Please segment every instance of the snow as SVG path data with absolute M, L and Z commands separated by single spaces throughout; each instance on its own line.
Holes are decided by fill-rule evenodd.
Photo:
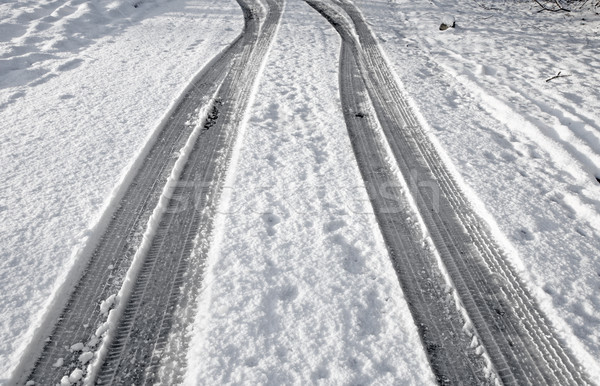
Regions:
M 94 353 L 90 351 L 89 351 L 81 354 L 78 359 L 82 365 L 84 365 L 88 362 L 94 357 Z
M 74 344 L 70 347 L 71 352 L 72 351 L 82 351 L 84 348 L 85 347 L 83 343 L 81 342 L 78 343 Z
M 83 375 L 83 371 L 81 369 L 77 368 L 76 369 L 72 371 L 72 372 L 69 376 L 69 382 L 74 383 L 80 381 Z
M 402 193 L 406 195 L 408 204 L 412 214 L 404 220 L 408 223 L 415 223 L 423 234 L 422 247 L 431 251 L 435 259 L 440 272 L 445 282 L 448 303 L 453 303 L 460 313 L 464 320 L 464 324 L 462 329 L 465 334 L 472 337 L 471 348 L 477 347 L 477 354 L 482 355 L 486 365 L 485 370 L 494 383 L 498 383 L 495 374 L 497 370 L 492 363 L 491 357 L 485 348 L 478 344 L 477 332 L 474 329 L 472 321 L 459 296 L 452 278 L 436 248 L 423 218 L 413 197 L 406 193 L 410 191 L 409 184 L 415 184 L 417 180 L 416 176 L 412 175 L 404 177 L 397 163 L 393 152 L 382 128 L 377 121 L 378 129 L 378 134 L 380 139 L 384 145 L 391 171 L 397 176 L 397 181 L 399 181 Z M 367 106 L 363 109 L 375 117 L 376 113 L 372 106 Z M 420 184 L 426 184 L 426 182 L 420 182 Z M 433 205 L 437 205 L 434 201 Z
M 110 327 L 110 323 L 106 322 L 105 322 L 97 328 L 94 334 L 97 338 L 101 337 Z
M 191 338 L 186 384 L 229 383 L 433 383 L 433 378 L 374 217 L 349 142 L 337 94 L 339 36 L 322 17 L 300 0 L 288 0 L 283 20 L 267 61 L 228 177 Z M 564 341 L 594 379 L 600 379 L 600 157 L 600 18 L 588 10 L 565 13 L 540 12 L 534 2 L 431 0 L 357 0 L 428 133 L 460 183 Z M 198 71 L 238 35 L 242 27 L 241 11 L 234 0 L 24 0 L 0 3 L 0 180 L 0 384 L 5 384 L 21 359 L 27 360 L 27 346 L 41 337 L 45 318 L 56 315 L 124 188 L 165 117 Z M 110 319 L 96 330 L 98 338 L 112 329 L 128 285 L 99 305 Z M 81 367 L 93 366 L 97 337 L 87 344 L 75 344 Z M 68 385 L 82 381 L 84 370 L 76 369 L 60 382 Z M 456 19 L 456 28 L 439 31 L 440 22 Z M 485 352 L 474 335 L 471 346 Z
M 490 225 L 509 257 L 567 345 L 577 356 L 593 379 L 600 379 L 600 262 L 597 258 L 600 254 L 600 186 L 596 180 L 600 166 L 600 95 L 597 90 L 600 83 L 600 18 L 588 10 L 570 14 L 540 13 L 534 2 L 460 2 L 453 0 L 439 0 L 418 3 L 402 0 L 389 1 L 358 1 L 396 72 L 435 142 L 480 213 Z M 456 28 L 439 32 L 439 21 L 446 13 L 456 17 Z M 567 76 L 545 81 L 559 72 Z
M 116 298 L 116 294 L 112 294 L 100 304 L 100 309 L 101 313 L 106 314 L 111 308 L 115 302 Z
M 340 38 L 324 19 L 303 2 L 289 1 L 275 42 L 270 53 L 248 121 L 237 165 L 228 183 L 229 201 L 220 208 L 219 244 L 213 243 L 193 334 L 185 384 L 239 383 L 260 384 L 324 383 L 331 384 L 395 383 L 431 384 L 433 377 L 369 204 L 364 186 L 354 158 L 341 111 L 337 79 Z
M 444 14 L 441 16 L 440 23 L 440 30 L 445 30 L 449 28 L 455 28 L 455 20 L 454 16 L 448 14 Z
M 73 285 L 69 272 L 77 271 L 88 256 L 85 252 L 101 232 L 103 215 L 110 212 L 111 202 L 135 161 L 169 108 L 200 69 L 239 34 L 243 23 L 239 7 L 234 0 L 200 0 L 143 1 L 134 9 L 129 1 L 121 1 L 37 0 L 0 4 L 0 115 L 3 129 L 0 133 L 0 177 L 3 182 L 0 188 L 0 281 L 1 285 L 0 310 L 0 383 L 9 376 L 46 315 L 59 309 L 51 305 Z

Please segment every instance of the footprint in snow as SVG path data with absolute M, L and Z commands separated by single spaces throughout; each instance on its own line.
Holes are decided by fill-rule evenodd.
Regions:
M 522 240 L 529 241 L 531 241 L 535 239 L 535 235 L 532 232 L 525 228 L 521 228 L 518 232 L 519 236 Z
M 281 221 L 280 217 L 274 214 L 270 213 L 266 213 L 261 216 L 261 217 L 265 225 L 265 227 L 266 231 L 269 236 L 273 236 L 275 235 L 277 231 L 275 228 Z

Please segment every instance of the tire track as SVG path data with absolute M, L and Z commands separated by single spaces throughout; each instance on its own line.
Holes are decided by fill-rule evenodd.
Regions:
M 224 51 L 212 61 L 185 95 L 159 134 L 120 202 L 104 234 L 100 239 L 81 278 L 75 287 L 39 354 L 37 360 L 17 375 L 14 383 L 21 384 L 30 381 L 40 384 L 58 384 L 75 369 L 86 364 L 78 359 L 83 352 L 77 347 L 71 348 L 74 344 L 82 343 L 85 350 L 93 351 L 100 341 L 95 330 L 107 319 L 100 309 L 101 302 L 119 291 L 153 210 L 158 203 L 161 192 L 176 161 L 174 155 L 184 146 L 193 129 L 187 122 L 199 107 L 205 105 L 216 92 L 230 71 L 233 62 L 247 47 L 255 44 L 248 36 L 258 37 L 259 21 L 248 15 L 253 12 L 244 0 L 239 0 L 246 19 L 243 33 Z
M 384 138 L 379 134 L 380 130 L 368 98 L 364 82 L 360 74 L 350 46 L 344 42 L 340 53 L 340 94 L 346 122 L 353 149 L 390 256 L 420 335 L 434 374 L 439 383 L 445 384 L 459 378 L 469 384 L 483 384 L 490 383 L 486 376 L 486 363 L 476 352 L 475 347 L 470 347 L 472 339 L 462 330 L 465 322 L 443 285 L 444 280 L 432 252 L 423 247 L 423 237 L 402 188 L 402 184 L 389 161 Z
M 394 157 L 405 179 L 409 181 L 409 190 L 462 303 L 482 342 L 501 381 L 508 384 L 582 384 L 588 381 L 575 361 L 564 349 L 532 297 L 505 258 L 503 253 L 495 243 L 484 222 L 477 216 L 424 132 L 395 81 L 393 75 L 363 17 L 354 5 L 345 1 L 326 2 L 307 1 L 326 17 L 338 31 L 346 44 L 350 45 L 373 107 Z M 451 382 L 465 381 L 460 373 Z M 387 227 L 379 219 L 382 230 Z
M 264 19 L 256 10 L 248 8 L 245 14 L 247 20 L 260 25 L 260 29 L 246 31 L 243 39 L 247 41 L 242 51 L 234 61 L 233 67 L 218 91 L 212 111 L 204 126 L 204 130 L 197 140 L 173 194 L 134 286 L 132 293 L 116 331 L 116 336 L 110 347 L 95 384 L 169 384 L 181 382 L 187 351 L 186 327 L 192 322 L 193 312 L 186 318 L 174 320 L 175 312 L 182 296 L 181 287 L 186 284 L 187 298 L 200 290 L 204 263 L 208 250 L 213 221 L 231 155 L 255 81 L 274 35 L 281 15 L 281 1 L 268 0 L 268 13 Z M 183 345 L 169 352 L 167 344 L 172 334 L 180 335 L 179 340 Z M 200 231 L 201 248 L 194 248 L 195 240 Z M 159 371 L 164 364 L 163 359 L 169 362 L 167 371 Z

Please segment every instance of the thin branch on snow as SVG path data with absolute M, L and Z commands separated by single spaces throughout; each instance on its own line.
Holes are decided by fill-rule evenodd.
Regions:
M 561 75 L 561 71 L 559 71 L 557 75 L 555 75 L 550 78 L 546 79 L 546 82 L 550 82 L 551 80 L 562 77 L 567 77 L 571 75 L 566 74 L 568 75 Z
M 554 2 L 557 6 L 559 8 L 550 8 L 543 4 L 538 0 L 534 0 L 542 9 L 537 12 L 541 12 L 544 11 L 557 12 L 561 12 L 559 11 L 567 12 L 571 12 L 572 11 L 566 8 L 565 8 L 560 4 L 558 0 L 554 0 Z
M 590 4 L 589 7 L 590 8 L 595 12 L 596 12 L 598 7 L 600 7 L 600 0 L 596 1 L 595 0 L 590 3 L 590 2 L 590 0 L 586 0 L 582 2 L 578 8 L 580 10 L 584 9 L 588 4 L 589 2 Z

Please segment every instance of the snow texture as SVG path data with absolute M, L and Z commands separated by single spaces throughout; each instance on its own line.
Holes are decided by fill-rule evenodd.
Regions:
M 197 109 L 197 120 L 187 124 L 194 124 L 194 129 L 183 148 L 178 152 L 178 158 L 160 196 L 158 204 L 150 217 L 141 243 L 132 260 L 131 265 L 128 270 L 123 284 L 117 295 L 112 295 L 102 303 L 101 307 L 107 303 L 116 303 L 115 308 L 109 312 L 107 320 L 101 333 L 96 332 L 96 336 L 103 336 L 102 342 L 97 351 L 96 359 L 88 368 L 84 384 L 88 385 L 93 384 L 99 372 L 110 347 L 115 338 L 118 325 L 133 292 L 133 288 L 144 263 L 145 258 L 152 245 L 153 238 L 157 233 L 162 217 L 168 209 L 169 201 L 172 197 L 173 191 L 177 186 L 181 174 L 195 145 L 197 139 L 204 127 L 208 113 L 214 102 L 212 99 L 208 104 Z
M 339 37 L 326 21 L 301 0 L 288 0 L 281 28 L 266 65 L 222 202 L 188 356 L 187 384 L 232 382 L 263 383 L 433 383 L 433 378 L 369 204 L 344 125 L 337 88 Z M 431 0 L 357 0 L 421 119 L 441 153 L 559 333 L 593 378 L 600 379 L 600 96 L 600 18 L 591 12 L 539 13 L 534 2 Z M 25 0 L 0 4 L 0 229 L 0 384 L 5 384 L 46 319 L 61 310 L 56 305 L 68 294 L 121 194 L 170 109 L 201 68 L 240 33 L 243 20 L 235 0 Z M 81 343 L 71 349 L 80 352 L 81 367 L 93 365 L 94 354 Z M 76 369 L 61 380 L 66 385 L 81 381 L 84 371 Z M 444 15 L 452 15 L 457 27 L 439 32 Z M 109 312 L 117 297 L 98 305 Z M 95 334 L 101 336 L 112 326 L 106 322 Z

